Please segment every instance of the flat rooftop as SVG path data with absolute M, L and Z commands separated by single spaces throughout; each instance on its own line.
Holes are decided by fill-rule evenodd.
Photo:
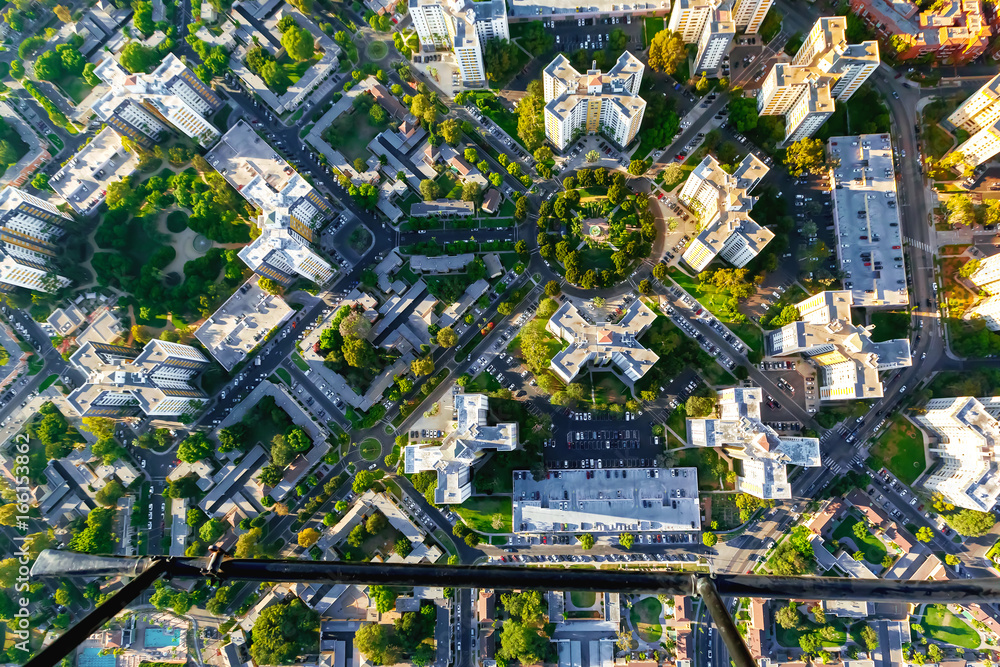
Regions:
M 844 275 L 843 287 L 852 292 L 855 307 L 900 307 L 909 305 L 896 186 L 891 139 L 889 134 L 868 135 L 831 137 L 828 148 L 832 158 L 840 160 L 840 166 L 834 170 L 836 186 L 833 192 L 833 207 L 839 262 Z
M 195 336 L 228 372 L 245 358 L 247 353 L 263 340 L 268 333 L 290 317 L 294 312 L 280 296 L 273 295 L 260 288 L 258 284 L 259 276 L 254 275 L 242 286 L 214 313 L 196 331 Z
M 513 485 L 513 530 L 518 533 L 583 531 L 615 533 L 623 531 L 685 531 L 700 530 L 700 514 L 696 468 L 646 468 L 555 471 L 537 483 L 528 471 L 515 471 Z
M 55 192 L 67 202 L 78 214 L 85 215 L 89 213 L 103 201 L 108 183 L 119 181 L 137 170 L 137 158 L 123 147 L 120 136 L 110 127 L 106 127 L 75 155 L 58 171 L 50 178 L 50 184 Z

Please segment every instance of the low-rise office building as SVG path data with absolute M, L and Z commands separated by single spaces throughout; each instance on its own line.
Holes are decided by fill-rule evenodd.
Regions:
M 960 507 L 983 512 L 991 511 L 1000 497 L 1000 463 L 997 458 L 1000 441 L 1000 397 L 974 398 L 970 397 L 932 399 L 924 406 L 925 410 L 914 415 L 915 420 L 938 438 L 938 443 L 930 445 L 930 452 L 937 457 L 937 464 L 923 480 L 923 485 L 930 493 L 940 493 L 948 502 Z
M 831 137 L 828 147 L 830 157 L 837 165 L 833 170 L 835 188 L 831 191 L 837 254 L 843 279 L 843 287 L 851 291 L 855 306 L 874 308 L 900 308 L 909 304 L 904 255 L 902 248 L 901 221 L 896 194 L 896 179 L 891 139 L 889 134 Z M 802 195 L 798 195 L 797 205 L 803 204 Z
M 311 248 L 311 243 L 318 241 L 320 229 L 334 212 L 330 204 L 299 174 L 243 119 L 231 128 L 205 157 L 247 201 L 262 212 L 256 222 L 262 234 L 238 252 L 240 257 L 254 272 L 287 286 L 300 276 L 322 286 L 335 275 L 332 266 Z
M 883 396 L 883 384 L 879 376 L 880 371 L 909 367 L 912 363 L 909 339 L 902 339 L 874 342 L 871 337 L 871 328 L 852 324 L 851 308 L 855 303 L 851 291 L 823 291 L 796 304 L 802 319 L 765 334 L 766 355 L 777 357 L 800 354 L 817 366 L 820 372 L 819 397 L 821 401 L 833 401 L 878 398 Z
M 121 138 L 115 130 L 110 127 L 106 127 L 81 149 L 50 178 L 49 185 L 61 197 L 80 215 L 90 215 L 104 200 L 108 184 L 119 181 L 133 174 L 137 169 L 137 158 L 123 146 Z
M 585 320 L 574 304 L 569 301 L 564 302 L 546 324 L 546 329 L 556 337 L 569 343 L 567 347 L 557 353 L 550 362 L 552 370 L 566 383 L 573 381 L 580 372 L 588 368 L 607 369 L 612 365 L 618 376 L 631 386 L 647 372 L 659 359 L 657 354 L 641 345 L 637 340 L 649 327 L 657 316 L 641 300 L 635 300 L 629 305 L 619 322 L 595 324 Z
M 629 469 L 561 470 L 537 482 L 529 471 L 514 471 L 513 490 L 513 529 L 515 533 L 589 532 L 596 533 L 687 531 L 701 530 L 697 468 L 633 468 Z
M 174 417 L 196 410 L 209 398 L 203 391 L 191 385 L 191 380 L 210 364 L 209 360 L 192 346 L 157 340 L 151 340 L 141 351 L 128 346 L 89 342 L 78 349 L 70 358 L 71 363 L 87 376 L 87 380 L 67 397 L 68 404 L 82 417 L 125 417 L 143 414 L 153 417 Z
M 57 243 L 66 233 L 65 226 L 73 220 L 50 203 L 9 185 L 0 192 L 0 291 L 8 291 L 16 287 L 47 292 L 51 292 L 70 283 L 69 279 L 52 273 L 52 264 L 59 251 Z
M 643 62 L 626 50 L 606 74 L 595 68 L 582 74 L 572 67 L 566 57 L 560 54 L 543 70 L 544 114 L 545 133 L 548 140 L 561 151 L 582 134 L 601 134 L 619 146 L 625 147 L 633 141 L 642 123 L 646 102 L 638 95 L 644 70 Z
M 761 252 L 774 236 L 770 230 L 761 226 L 749 216 L 756 199 L 749 193 L 770 169 L 752 153 L 745 157 L 733 174 L 727 173 L 711 155 L 707 156 L 691 173 L 678 196 L 680 201 L 699 216 L 701 230 L 682 255 L 682 259 L 696 271 L 701 271 L 718 255 L 736 267 L 742 267 Z
M 775 430 L 762 422 L 760 406 L 764 391 L 759 387 L 735 387 L 718 391 L 719 418 L 687 419 L 687 435 L 689 444 L 706 447 L 725 447 L 728 454 L 742 462 L 743 475 L 737 478 L 736 490 L 764 499 L 791 499 L 792 491 L 787 478 L 787 465 L 817 467 L 821 465 L 819 438 L 779 436 Z
M 455 419 L 452 430 L 446 435 L 444 441 L 436 445 L 407 445 L 403 451 L 406 474 L 434 470 L 437 474 L 435 504 L 460 504 L 472 495 L 471 471 L 473 465 L 489 451 L 505 452 L 514 451 L 518 445 L 518 423 L 488 424 L 489 400 L 486 395 L 457 393 L 455 397 Z
M 95 75 L 108 85 L 110 90 L 91 106 L 98 117 L 124 136 L 149 149 L 159 142 L 162 134 L 172 127 L 204 146 L 211 145 L 220 134 L 208 118 L 223 107 L 223 101 L 172 53 L 166 56 L 159 66 L 150 74 L 131 74 L 109 55 L 94 70 Z
M 874 28 L 879 39 L 888 41 L 896 37 L 902 40 L 903 50 L 895 57 L 899 62 L 932 54 L 936 61 L 953 65 L 964 65 L 983 55 L 992 41 L 993 31 L 985 17 L 979 0 L 947 0 L 941 3 L 935 3 L 924 12 L 917 4 L 908 0 L 894 0 L 890 4 L 876 0 L 849 0 L 853 13 Z

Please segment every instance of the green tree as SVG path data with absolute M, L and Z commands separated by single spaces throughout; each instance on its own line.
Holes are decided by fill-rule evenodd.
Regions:
M 160 57 L 155 50 L 144 46 L 140 42 L 134 41 L 130 41 L 123 49 L 119 58 L 119 64 L 131 73 L 145 73 L 160 61 Z
M 456 146 L 461 138 L 461 129 L 458 121 L 453 118 L 449 118 L 440 124 L 439 129 L 441 135 L 448 144 L 452 146 Z
M 736 87 L 731 91 L 728 106 L 730 120 L 739 132 L 746 132 L 757 127 L 758 120 L 757 107 L 755 98 L 745 98 L 742 94 L 742 88 Z
M 177 456 L 182 462 L 193 463 L 203 460 L 209 457 L 214 449 L 214 445 L 208 440 L 203 432 L 199 431 L 195 431 L 179 444 Z
M 825 158 L 824 142 L 818 139 L 806 137 L 792 143 L 786 150 L 784 163 L 792 176 L 798 177 L 805 173 L 818 173 L 827 166 Z
M 619 535 L 619 542 L 622 547 L 626 549 L 630 549 L 634 543 L 635 538 L 634 534 L 625 532 Z
M 978 537 L 987 534 L 993 527 L 996 522 L 995 515 L 991 512 L 984 512 L 967 509 L 962 509 L 958 512 L 945 517 L 950 526 L 961 535 L 968 537 Z
M 357 630 L 354 637 L 354 647 L 375 664 L 391 666 L 397 664 L 402 657 L 400 650 L 393 641 L 388 626 L 376 623 L 365 623 Z
M 687 49 L 681 33 L 665 29 L 658 32 L 654 36 L 650 44 L 648 58 L 649 65 L 654 71 L 673 75 L 679 65 L 687 56 Z
M 254 640 L 250 647 L 250 655 L 257 664 L 266 665 L 291 664 L 298 655 L 318 652 L 319 622 L 319 615 L 298 598 L 293 598 L 289 601 L 269 606 L 263 610 L 253 625 L 252 633 Z
M 319 531 L 313 528 L 309 527 L 300 531 L 297 535 L 297 542 L 300 547 L 308 549 L 316 543 L 321 535 Z
M 917 531 L 915 537 L 920 541 L 926 543 L 932 541 L 934 538 L 934 533 L 929 527 L 925 526 L 921 526 Z
M 213 544 L 219 540 L 226 532 L 228 528 L 228 524 L 224 521 L 218 518 L 211 518 L 201 526 L 198 534 L 202 541 L 208 544 Z
M 716 545 L 718 541 L 718 537 L 715 533 L 705 532 L 702 536 L 702 541 L 705 546 L 712 547 Z
M 362 470 L 357 472 L 352 483 L 352 489 L 356 494 L 360 494 L 371 488 L 371 487 L 375 480 L 373 472 Z
M 281 36 L 281 43 L 289 57 L 297 61 L 305 61 L 311 59 L 313 56 L 315 48 L 314 40 L 310 32 L 304 28 L 301 29 L 293 28 L 285 31 Z
M 436 181 L 429 179 L 423 179 L 420 184 L 420 191 L 422 196 L 425 201 L 430 201 L 438 199 L 440 195 L 440 189 L 438 184 Z
M 795 603 L 790 601 L 788 605 L 779 609 L 775 613 L 775 620 L 778 625 L 787 630 L 791 630 L 798 627 L 800 620 L 800 614 Z
M 588 550 L 594 547 L 595 541 L 593 534 L 589 533 L 585 533 L 578 536 L 579 541 L 582 549 Z
M 454 330 L 450 327 L 445 327 L 438 331 L 436 338 L 438 345 L 447 348 L 453 347 L 458 341 L 458 337 Z

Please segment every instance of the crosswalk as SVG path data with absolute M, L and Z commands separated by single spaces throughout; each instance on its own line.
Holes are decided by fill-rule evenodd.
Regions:
M 918 241 L 909 237 L 903 237 L 903 239 L 906 244 L 907 245 L 916 247 L 925 252 L 929 253 L 932 251 L 930 245 L 924 242 Z

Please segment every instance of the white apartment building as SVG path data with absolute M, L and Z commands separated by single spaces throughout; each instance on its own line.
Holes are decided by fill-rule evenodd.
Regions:
M 50 292 L 69 284 L 70 280 L 52 273 L 51 262 L 59 251 L 56 242 L 65 235 L 65 225 L 73 220 L 46 201 L 9 185 L 0 192 L 0 291 L 7 291 L 14 287 Z
M 645 66 L 631 52 L 625 51 L 607 74 L 594 68 L 581 75 L 561 53 L 543 71 L 543 86 L 545 102 L 544 115 L 546 138 L 561 151 L 582 134 L 601 134 L 622 148 L 633 142 L 641 124 L 646 104 L 638 94 Z
M 242 119 L 225 134 L 206 156 L 207 161 L 218 170 L 235 189 L 261 213 L 256 222 L 262 233 L 237 254 L 253 271 L 287 286 L 301 276 L 322 286 L 335 275 L 332 266 L 311 248 L 310 244 L 318 239 L 319 231 L 333 213 L 333 207 L 263 139 Z
M 693 72 L 713 71 L 720 66 L 724 57 L 728 53 L 737 28 L 732 9 L 732 0 L 679 0 L 674 5 L 668 23 L 668 28 L 680 34 L 685 43 L 698 44 L 698 50 L 695 60 L 696 66 Z
M 409 0 L 408 8 L 423 51 L 452 50 L 463 86 L 470 88 L 480 88 L 486 85 L 486 75 L 483 58 L 486 42 L 492 39 L 510 39 L 505 0 L 486 0 L 482 2 L 473 2 L 469 0 Z
M 1000 74 L 998 74 L 963 102 L 947 119 L 952 125 L 973 134 L 993 124 L 1000 119 Z
M 706 22 L 706 26 L 698 42 L 698 49 L 696 57 L 695 72 L 714 71 L 720 67 L 724 58 L 729 51 L 736 32 L 736 23 L 729 19 L 730 11 L 718 10 L 714 20 Z
M 131 347 L 104 343 L 88 342 L 77 350 L 70 358 L 71 363 L 87 375 L 87 380 L 67 397 L 67 402 L 82 417 L 125 417 L 143 414 L 153 417 L 171 417 L 195 411 L 208 399 L 207 394 L 191 385 L 191 380 L 211 363 L 196 348 L 186 345 L 152 339 L 141 351 Z
M 1000 496 L 1000 470 L 997 459 L 997 449 L 1000 442 L 1000 423 L 996 420 L 1000 410 L 1000 397 L 973 398 L 969 397 L 931 399 L 926 405 L 924 414 L 914 414 L 916 420 L 939 439 L 939 443 L 930 446 L 930 452 L 937 456 L 937 465 L 922 483 L 930 493 L 938 492 L 949 502 L 959 507 L 986 512 L 992 509 Z
M 965 312 L 963 316 L 966 319 L 981 319 L 985 322 L 986 328 L 992 331 L 1000 331 L 1000 295 L 994 295 L 979 301 Z
M 979 260 L 977 268 L 968 278 L 972 283 L 982 290 L 992 294 L 996 294 L 1000 293 L 1000 255 L 992 255 Z
M 518 444 L 518 424 L 514 422 L 489 425 L 487 419 L 489 412 L 489 398 L 483 394 L 454 393 L 455 419 L 449 432 L 441 443 L 435 445 L 415 444 L 405 446 L 403 454 L 406 474 L 432 470 L 436 471 L 438 483 L 435 492 L 435 504 L 460 504 L 469 498 L 472 492 L 471 471 L 475 462 L 484 456 L 487 450 L 502 452 L 514 451 Z
M 758 94 L 758 114 L 763 115 L 783 115 L 787 124 L 784 145 L 813 135 L 834 111 L 836 101 L 846 102 L 878 67 L 880 61 L 877 41 L 868 41 L 855 45 L 846 44 L 846 17 L 823 17 L 816 22 L 791 63 L 776 63 L 766 77 Z
M 121 134 L 149 148 L 158 142 L 162 133 L 173 127 L 204 146 L 209 145 L 218 138 L 219 132 L 209 120 L 210 115 L 222 108 L 223 103 L 175 54 L 169 54 L 151 74 L 131 74 L 110 56 L 95 68 L 95 75 L 111 87 L 109 91 L 93 104 L 92 108 L 97 115 Z
M 759 387 L 733 387 L 718 391 L 719 418 L 690 418 L 686 420 L 688 444 L 704 447 L 725 447 L 727 455 L 742 461 L 743 475 L 737 478 L 736 490 L 763 499 L 791 499 L 792 490 L 787 478 L 787 465 L 817 467 L 821 465 L 819 438 L 779 436 L 775 430 L 762 422 L 760 408 L 764 391 Z
M 963 156 L 963 162 L 970 167 L 975 167 L 993 158 L 1000 150 L 1000 117 L 992 123 L 977 131 L 959 146 L 955 150 Z
M 718 255 L 736 267 L 743 267 L 764 248 L 774 235 L 770 230 L 757 224 L 749 215 L 756 200 L 749 193 L 770 169 L 751 152 L 741 163 L 733 174 L 728 174 L 711 155 L 707 156 L 692 172 L 677 198 L 699 216 L 701 230 L 682 255 L 683 261 L 697 271 L 701 271 Z
M 734 20 L 738 29 L 743 29 L 745 34 L 756 34 L 758 31 L 770 8 L 774 0 L 736 0 L 734 11 Z
M 874 342 L 871 338 L 871 327 L 856 326 L 852 322 L 850 309 L 854 304 L 852 292 L 847 290 L 837 291 L 823 291 L 796 304 L 802 319 L 765 334 L 766 355 L 778 357 L 800 354 L 816 365 L 820 372 L 819 393 L 821 401 L 850 400 L 883 397 L 883 385 L 878 375 L 880 371 L 912 366 L 909 339 L 902 339 Z

